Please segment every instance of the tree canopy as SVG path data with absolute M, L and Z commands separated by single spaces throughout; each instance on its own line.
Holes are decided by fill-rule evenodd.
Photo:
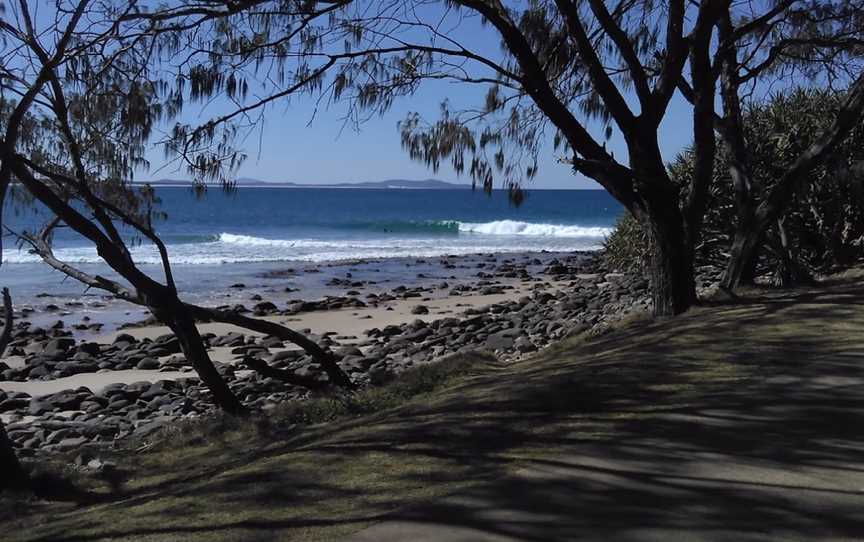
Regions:
M 5 122 L 4 152 L 25 151 L 29 168 L 52 166 L 103 180 L 86 188 L 66 186 L 86 199 L 121 192 L 117 187 L 103 193 L 93 187 L 120 184 L 144 164 L 143 145 L 156 141 L 171 156 L 183 161 L 195 180 L 230 184 L 231 174 L 244 160 L 243 136 L 264 121 L 266 108 L 302 93 L 314 97 L 321 106 L 343 106 L 346 122 L 359 124 L 416 91 L 425 81 L 446 80 L 485 88 L 483 101 L 471 105 L 442 100 L 438 119 L 411 113 L 400 125 L 402 145 L 409 155 L 435 169 L 446 161 L 487 190 L 499 179 L 519 199 L 519 188 L 538 173 L 537 157 L 550 137 L 575 171 L 597 181 L 646 225 L 653 239 L 652 280 L 657 314 L 680 313 L 695 301 L 692 272 L 693 248 L 702 224 L 718 144 L 728 147 L 740 229 L 734 240 L 727 284 L 733 285 L 759 237 L 787 203 L 792 189 L 849 131 L 864 107 L 864 81 L 861 77 L 861 1 L 794 0 L 747 2 L 717 0 L 656 2 L 651 0 L 537 0 L 506 2 L 495 0 L 403 0 L 383 3 L 366 0 L 195 1 L 152 6 L 129 0 L 59 1 L 55 19 L 39 30 L 29 21 L 26 1 L 8 5 L 3 17 L 1 91 L 11 118 L 28 117 Z M 833 121 L 782 175 L 773 192 L 756 206 L 740 112 L 752 98 L 795 81 L 850 90 Z M 659 129 L 676 94 L 693 104 L 689 120 L 694 152 L 694 172 L 685 188 L 669 178 L 659 142 Z M 223 100 L 225 111 L 202 123 L 190 122 L 183 111 L 216 99 Z M 615 157 L 605 143 L 612 136 L 623 138 L 628 153 Z M 38 129 L 20 131 L 26 124 L 45 127 L 48 136 L 35 136 Z M 7 186 L 11 174 L 4 160 L 0 188 Z M 105 235 L 113 236 L 110 225 L 100 220 Z M 155 126 L 165 127 L 165 136 L 156 136 Z

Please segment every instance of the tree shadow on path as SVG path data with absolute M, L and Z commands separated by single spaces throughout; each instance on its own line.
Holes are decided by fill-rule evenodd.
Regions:
M 574 339 L 513 365 L 487 364 L 448 389 L 380 414 L 310 428 L 299 433 L 273 434 L 268 442 L 228 442 L 180 451 L 166 474 L 138 482 L 119 500 L 40 520 L 39 528 L 17 533 L 20 540 L 303 540 L 336 538 L 375 525 L 354 535 L 356 540 L 681 540 L 861 539 L 864 532 L 864 362 L 862 286 L 848 282 L 793 292 L 771 292 L 730 303 L 713 303 L 673 320 L 635 323 L 588 342 Z

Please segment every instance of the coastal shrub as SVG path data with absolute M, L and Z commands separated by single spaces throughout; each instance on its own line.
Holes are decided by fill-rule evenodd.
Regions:
M 641 225 L 631 213 L 627 212 L 617 220 L 613 230 L 603 242 L 603 253 L 606 264 L 615 269 L 625 271 L 633 271 L 647 267 L 651 252 L 650 247 L 650 237 Z
M 860 123 L 823 163 L 811 172 L 808 181 L 802 184 L 780 221 L 767 231 L 757 263 L 756 273 L 769 276 L 773 283 L 787 284 L 815 273 L 822 273 L 850 265 L 864 257 L 864 123 Z M 745 131 L 756 180 L 755 195 L 758 201 L 767 194 L 782 173 L 830 123 L 832 111 L 839 109 L 842 96 L 827 90 L 799 89 L 787 94 L 777 95 L 767 102 L 751 105 L 745 112 Z M 702 230 L 696 243 L 695 265 L 724 266 L 737 221 L 734 189 L 729 172 L 729 156 L 720 146 L 708 195 L 707 209 Z M 642 225 L 628 214 L 621 218 L 605 244 L 607 262 L 619 268 L 632 269 L 644 266 L 649 249 L 649 238 Z M 668 167 L 672 179 L 684 190 L 692 176 L 694 160 L 693 152 L 688 149 L 679 154 Z
M 489 361 L 494 358 L 474 353 L 453 355 L 434 363 L 411 368 L 399 374 L 397 378 L 382 387 L 369 387 L 354 393 L 335 396 L 328 396 L 302 401 L 286 403 L 274 411 L 271 417 L 274 423 L 282 425 L 308 425 L 333 421 L 344 418 L 366 415 L 397 407 L 411 399 L 443 388 L 466 374 L 480 363 Z

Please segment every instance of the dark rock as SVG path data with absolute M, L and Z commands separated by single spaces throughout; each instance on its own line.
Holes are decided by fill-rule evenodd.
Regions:
M 499 350 L 503 351 L 512 349 L 514 344 L 514 332 L 508 330 L 489 335 L 486 340 L 484 345 L 487 349 L 494 350 Z
M 269 314 L 277 311 L 278 309 L 274 303 L 267 301 L 262 302 L 258 303 L 253 306 L 253 312 L 257 314 Z
M 385 384 L 390 381 L 395 377 L 395 372 L 386 365 L 386 362 L 382 361 L 375 364 L 369 368 L 368 372 L 370 384 L 377 386 Z
M 160 396 L 168 394 L 176 386 L 172 381 L 161 380 L 154 383 L 145 391 L 141 394 L 139 398 L 145 401 L 149 401 Z
M 73 437 L 69 438 L 66 438 L 59 441 L 58 446 L 59 451 L 68 451 L 76 449 L 86 444 L 89 440 L 85 437 Z
M 36 398 L 31 401 L 29 409 L 30 414 L 39 415 L 51 411 L 77 410 L 82 400 L 81 394 L 72 390 L 65 390 L 57 393 Z
M 53 355 L 57 353 L 64 353 L 75 346 L 75 340 L 70 337 L 59 337 L 49 341 L 43 349 L 43 353 L 49 355 Z
M 120 343 L 134 344 L 138 342 L 132 335 L 124 333 L 118 334 L 115 338 L 113 342 L 116 346 L 119 342 Z
M 537 350 L 537 347 L 526 337 L 522 336 L 517 339 L 514 343 L 515 349 L 521 353 L 527 353 L 532 352 Z
M 282 341 L 276 337 L 269 336 L 262 339 L 259 344 L 265 348 L 281 348 L 285 346 Z
M 159 361 L 151 357 L 145 357 L 136 364 L 136 368 L 142 370 L 152 370 L 159 369 L 160 365 Z

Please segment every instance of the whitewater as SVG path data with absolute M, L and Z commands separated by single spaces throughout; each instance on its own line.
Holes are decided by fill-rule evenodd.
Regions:
M 411 235 L 387 235 L 398 226 L 380 227 L 382 234 L 373 238 L 352 237 L 345 239 L 273 238 L 227 232 L 209 236 L 177 236 L 173 242 L 170 235 L 166 240 L 173 265 L 217 265 L 237 263 L 290 262 L 319 262 L 408 257 L 431 257 L 480 253 L 504 253 L 511 252 L 597 250 L 612 229 L 608 227 L 536 223 L 509 220 L 502 220 L 479 223 L 443 220 L 414 225 Z M 54 254 L 61 260 L 70 263 L 98 263 L 102 261 L 92 246 L 57 247 Z M 160 264 L 160 258 L 157 250 L 152 245 L 140 244 L 131 248 L 133 259 L 140 264 Z M 40 262 L 39 257 L 25 249 L 7 250 L 4 255 L 4 261 L 9 264 Z M 455 235 L 434 235 L 441 231 L 454 231 Z M 422 235 L 424 229 L 431 231 L 431 235 Z
M 156 231 L 167 246 L 177 286 L 190 298 L 218 304 L 230 297 L 234 283 L 259 284 L 290 269 L 298 270 L 317 269 L 317 273 L 299 273 L 289 285 L 308 296 L 329 294 L 328 279 L 365 268 L 371 280 L 410 283 L 420 271 L 411 259 L 478 254 L 561 253 L 599 249 L 624 209 L 604 191 L 534 191 L 521 207 L 513 207 L 502 191 L 489 196 L 468 190 L 391 190 L 242 188 L 230 195 L 214 190 L 201 199 L 188 189 L 159 187 L 160 209 L 168 218 L 155 222 Z M 11 289 L 18 303 L 64 303 L 70 300 L 103 300 L 97 290 L 88 288 L 43 264 L 38 256 L 8 240 L 4 245 L 0 282 Z M 92 245 L 66 227 L 55 230 L 53 249 L 56 257 L 88 273 L 119 279 L 100 259 Z M 120 231 L 128 239 L 131 256 L 150 276 L 163 281 L 157 249 L 127 228 Z M 50 214 L 37 208 L 20 214 L 7 200 L 3 225 L 14 231 L 39 231 Z M 451 273 L 477 274 L 474 270 L 460 267 Z

